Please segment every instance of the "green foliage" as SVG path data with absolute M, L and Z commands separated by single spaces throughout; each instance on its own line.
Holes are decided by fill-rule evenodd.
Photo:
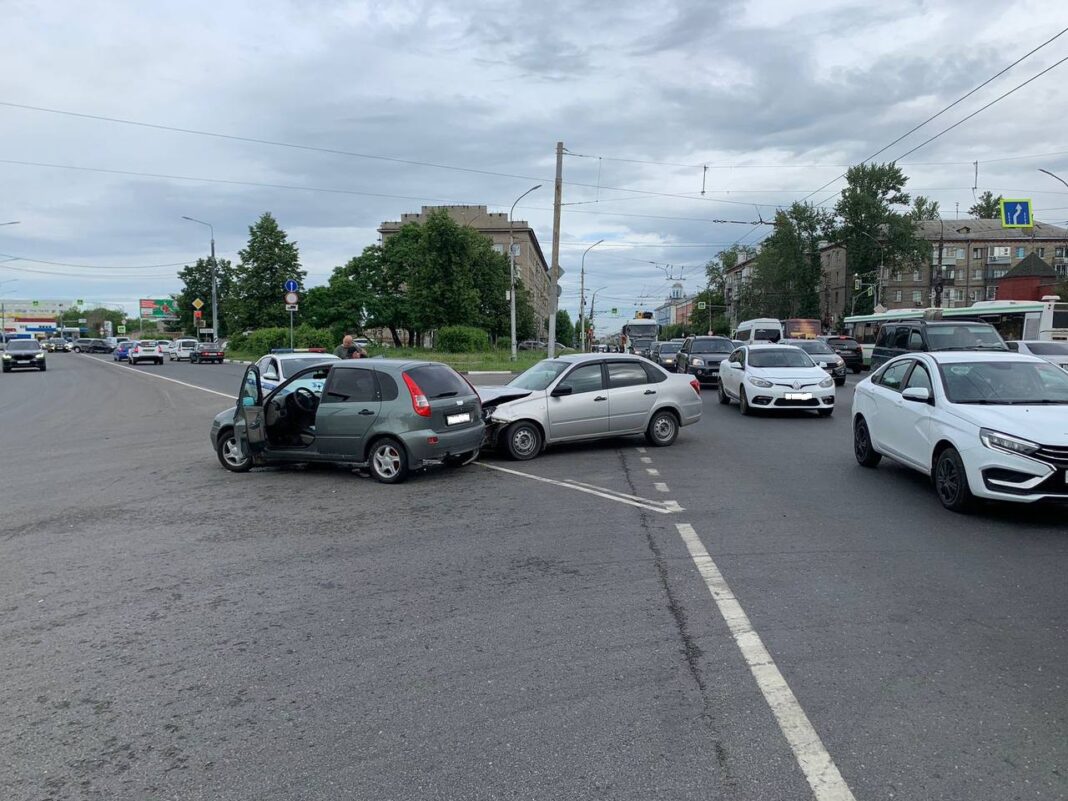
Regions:
M 921 221 L 939 220 L 940 216 L 939 203 L 919 194 L 914 200 L 910 215 L 914 220 Z
M 567 346 L 571 346 L 576 344 L 576 329 L 571 320 L 568 311 L 560 309 L 556 312 L 555 335 L 557 341 Z
M 294 279 L 302 289 L 306 273 L 301 268 L 297 245 L 290 241 L 273 216 L 266 211 L 256 223 L 249 228 L 249 239 L 246 247 L 239 252 L 240 261 L 233 273 L 233 292 L 226 305 L 220 304 L 230 330 L 242 330 L 267 326 L 282 326 L 288 324 L 288 315 L 283 304 L 283 286 L 287 279 Z
M 530 298 L 529 292 L 517 277 L 516 288 L 516 328 L 517 342 L 534 338 L 537 331 L 537 324 L 534 310 Z
M 258 329 L 245 336 L 241 334 L 230 339 L 230 349 L 236 351 L 264 354 L 275 348 L 289 348 L 290 342 L 289 327 L 271 327 Z M 316 328 L 305 324 L 294 328 L 294 348 L 325 348 L 332 351 L 337 343 L 329 330 Z
M 199 298 L 205 304 L 202 308 L 203 318 L 209 326 L 212 318 L 211 265 L 211 258 L 200 258 L 195 264 L 185 266 L 177 275 L 183 286 L 182 291 L 175 295 L 179 315 L 178 326 L 184 333 L 195 334 L 192 302 Z M 234 276 L 234 269 L 229 259 L 217 259 L 217 295 L 221 312 L 229 307 L 229 300 L 233 298 Z M 224 336 L 230 330 L 227 324 L 227 316 L 220 314 L 220 336 Z
M 669 324 L 662 326 L 658 337 L 660 341 L 666 341 L 686 336 L 689 330 L 689 326 L 678 324 Z
M 481 329 L 469 326 L 444 326 L 437 331 L 436 346 L 439 350 L 450 353 L 470 353 L 486 351 L 490 350 L 490 338 L 488 333 Z
M 1002 195 L 994 196 L 991 191 L 985 191 L 979 197 L 976 203 L 968 209 L 968 213 L 978 219 L 996 219 L 1000 218 L 1000 206 L 1002 199 Z

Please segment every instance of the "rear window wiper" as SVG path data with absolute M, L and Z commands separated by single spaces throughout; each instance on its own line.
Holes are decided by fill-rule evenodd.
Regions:
M 457 396 L 459 394 L 458 391 L 447 391 L 435 395 L 430 398 L 433 399 L 437 399 Z

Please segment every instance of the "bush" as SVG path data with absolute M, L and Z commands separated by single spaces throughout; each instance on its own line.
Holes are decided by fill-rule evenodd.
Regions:
M 305 323 L 294 329 L 294 345 L 298 348 L 324 348 L 331 351 L 340 342 L 340 338 L 336 339 L 330 329 L 315 328 Z
M 448 326 L 438 330 L 436 340 L 436 349 L 450 353 L 466 353 L 488 351 L 490 347 L 490 338 L 487 332 L 479 328 L 463 326 Z
M 289 328 L 275 327 L 255 330 L 246 337 L 248 352 L 256 354 L 264 354 L 275 348 L 284 348 L 289 346 Z

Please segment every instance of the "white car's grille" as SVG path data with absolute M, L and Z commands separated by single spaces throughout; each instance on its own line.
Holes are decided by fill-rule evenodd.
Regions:
M 1068 468 L 1068 447 L 1060 446 L 1051 446 L 1043 445 L 1035 452 L 1034 456 L 1056 466 L 1064 468 Z

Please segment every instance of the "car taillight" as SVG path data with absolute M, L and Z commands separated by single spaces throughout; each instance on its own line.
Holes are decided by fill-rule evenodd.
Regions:
M 860 354 L 862 353 L 862 349 L 859 345 L 855 350 L 855 353 Z
M 414 379 L 405 371 L 402 375 L 404 381 L 410 393 L 413 409 L 416 414 L 425 417 L 431 417 L 431 411 L 428 399 Z
M 699 396 L 700 394 L 700 384 L 698 380 L 695 379 L 690 382 L 690 385 Z

